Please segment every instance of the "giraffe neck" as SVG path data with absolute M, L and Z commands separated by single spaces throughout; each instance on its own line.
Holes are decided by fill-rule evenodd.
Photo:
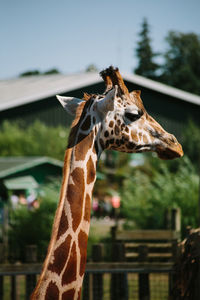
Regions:
M 73 148 L 69 148 L 66 152 L 63 183 L 61 191 L 60 201 L 57 210 L 54 222 L 52 234 L 47 256 L 37 285 L 31 299 L 63 299 L 71 300 L 80 299 L 81 289 L 86 263 L 87 245 L 90 223 L 90 212 L 92 192 L 96 177 L 96 169 L 97 155 L 94 142 L 94 132 L 92 131 L 85 138 L 80 140 Z M 54 298 L 48 298 L 51 294 Z

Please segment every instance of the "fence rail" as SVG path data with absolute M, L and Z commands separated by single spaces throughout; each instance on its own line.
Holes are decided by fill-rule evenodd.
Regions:
M 173 271 L 172 264 L 167 263 L 162 265 L 143 263 L 145 264 L 131 263 L 125 263 L 121 262 L 117 263 L 113 262 L 88 262 L 86 268 L 86 272 L 83 287 L 82 300 L 127 300 L 136 299 L 141 300 L 145 299 L 161 300 L 167 299 L 169 292 L 171 275 Z M 5 300 L 28 300 L 37 280 L 37 276 L 41 270 L 41 264 L 35 263 L 29 264 L 8 264 L 0 265 L 0 299 Z M 155 279 L 159 283 L 155 286 Z

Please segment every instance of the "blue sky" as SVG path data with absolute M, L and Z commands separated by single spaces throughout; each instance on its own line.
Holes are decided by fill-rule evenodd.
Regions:
M 95 64 L 100 70 L 110 65 L 119 66 L 122 71 L 131 72 L 137 63 L 134 52 L 138 39 L 138 32 L 140 31 L 143 18 L 146 17 L 150 26 L 150 33 L 152 40 L 152 47 L 155 52 L 163 51 L 166 47 L 165 38 L 169 30 L 174 30 L 186 33 L 193 32 L 200 34 L 200 0 L 100 0 L 102 1 L 91 0 L 0 0 L 0 79 L 15 77 L 20 73 L 32 69 L 37 69 L 44 71 L 55 67 L 64 73 L 69 73 L 82 71 L 91 63 Z

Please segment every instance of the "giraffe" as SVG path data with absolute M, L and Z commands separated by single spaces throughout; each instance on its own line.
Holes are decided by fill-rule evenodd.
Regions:
M 91 196 L 96 177 L 96 166 L 99 158 L 103 150 L 108 149 L 131 153 L 138 152 L 152 151 L 156 152 L 161 159 L 172 159 L 183 155 L 182 147 L 177 141 L 175 137 L 164 130 L 146 111 L 144 107 L 140 96 L 141 92 L 136 90 L 129 93 L 118 69 L 111 66 L 99 73 L 106 84 L 106 89 L 103 95 L 94 95 L 84 94 L 83 100 L 72 97 L 56 96 L 66 111 L 75 116 L 70 133 L 67 149 L 65 153 L 63 173 L 63 179 L 58 207 L 55 216 L 50 243 L 48 248 L 48 252 L 44 262 L 42 271 L 35 289 L 31 297 L 32 300 L 36 299 L 75 300 L 80 299 L 82 283 L 86 264 L 87 244 L 90 222 Z

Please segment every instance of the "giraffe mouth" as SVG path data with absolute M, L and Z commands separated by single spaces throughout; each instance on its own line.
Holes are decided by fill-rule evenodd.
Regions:
M 169 146 L 167 147 L 157 146 L 156 152 L 159 158 L 164 160 L 168 160 L 177 158 L 182 157 L 184 153 L 183 154 L 182 146 L 178 143 L 175 144 L 175 145 L 171 147 Z

